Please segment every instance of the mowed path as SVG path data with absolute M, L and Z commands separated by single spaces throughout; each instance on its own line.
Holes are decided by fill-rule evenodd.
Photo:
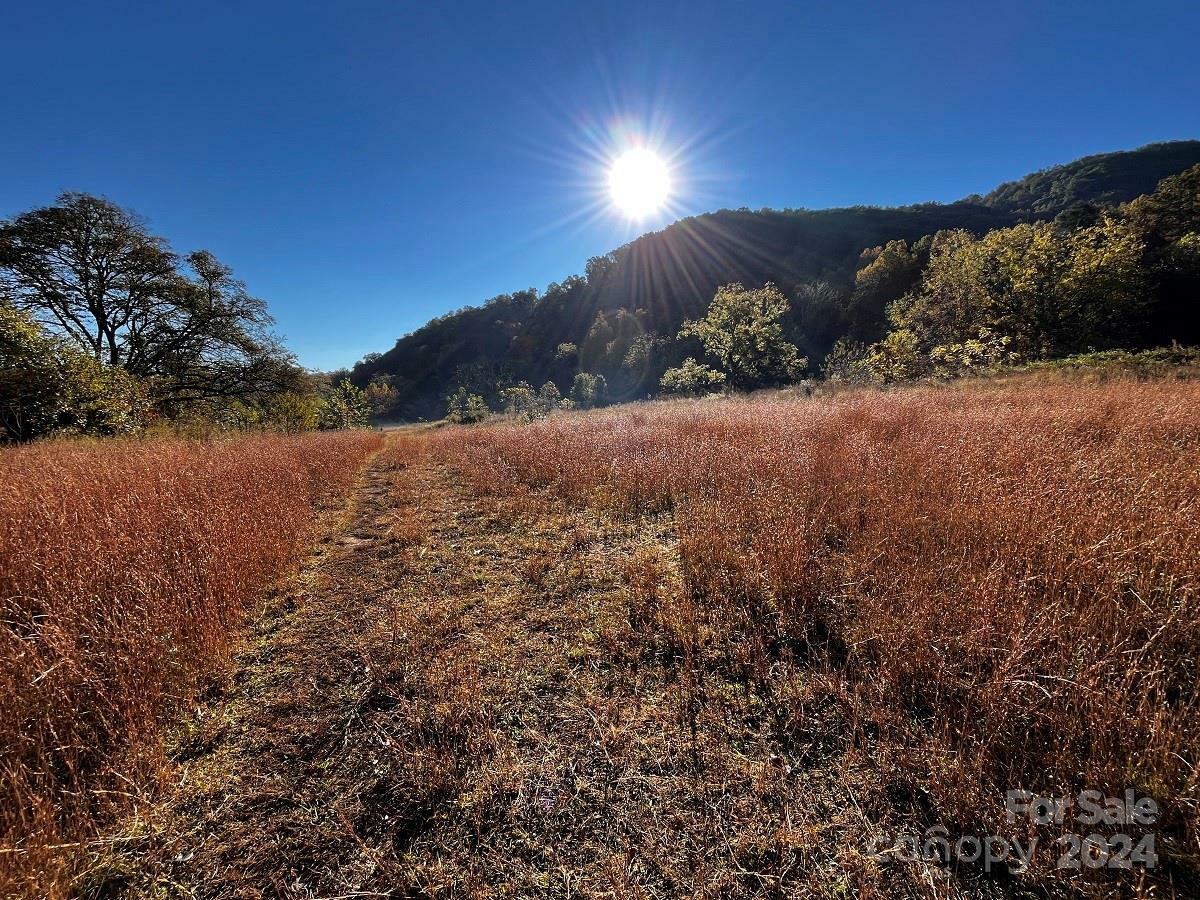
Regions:
M 688 846 L 710 828 L 656 820 L 665 813 L 720 824 L 717 811 L 699 807 L 686 771 L 695 749 L 679 745 L 662 719 L 673 709 L 656 677 L 640 677 L 638 665 L 614 673 L 612 636 L 628 625 L 627 577 L 630 564 L 671 566 L 667 528 L 610 524 L 536 497 L 481 498 L 456 472 L 413 455 L 412 443 L 399 439 L 366 469 L 346 529 L 328 540 L 261 620 L 229 686 L 209 701 L 175 751 L 180 783 L 153 814 L 136 822 L 123 854 L 103 861 L 89 879 L 94 894 L 135 896 L 300 897 L 623 894 L 622 885 L 657 883 L 663 896 L 681 892 L 690 872 L 646 872 L 654 840 L 675 844 L 663 859 L 699 858 L 703 848 Z M 679 811 L 667 799 L 673 792 L 691 798 Z
M 528 492 L 499 498 L 481 496 L 454 470 L 420 455 L 416 441 L 401 437 L 364 471 L 346 528 L 330 538 L 261 619 L 229 685 L 209 701 L 174 752 L 179 782 L 157 809 L 132 824 L 121 854 L 101 860 L 89 879 L 91 896 L 228 898 L 784 896 L 789 882 L 822 884 L 837 871 L 827 845 L 822 853 L 799 828 L 785 799 L 799 788 L 820 806 L 825 841 L 849 806 L 814 769 L 802 785 L 782 769 L 768 739 L 757 742 L 744 721 L 695 723 L 697 686 L 672 677 L 651 642 L 634 638 L 635 614 L 678 586 L 670 518 L 615 523 Z

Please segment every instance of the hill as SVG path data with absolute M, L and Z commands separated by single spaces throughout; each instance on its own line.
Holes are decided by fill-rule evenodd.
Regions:
M 1069 164 L 1053 167 L 1000 186 L 981 200 L 989 206 L 1014 213 L 1052 215 L 1075 204 L 1088 203 L 1101 205 L 1121 203 L 1153 191 L 1160 180 L 1196 165 L 1200 141 L 1179 141 L 1148 145 L 1135 151 L 1107 153 L 1084 157 Z
M 351 380 L 362 386 L 378 375 L 390 378 L 396 391 L 392 417 L 407 420 L 442 416 L 445 396 L 460 385 L 495 401 L 498 385 L 523 380 L 536 384 L 552 379 L 564 392 L 577 371 L 601 372 L 607 377 L 615 399 L 630 399 L 651 393 L 662 372 L 696 349 L 674 339 L 682 322 L 701 313 L 719 285 L 738 280 L 752 286 L 774 281 L 791 301 L 793 337 L 816 367 L 840 337 L 876 340 L 884 328 L 882 303 L 856 303 L 851 290 L 865 250 L 896 240 L 914 241 L 943 229 L 960 228 L 979 234 L 1019 222 L 1051 218 L 1072 208 L 1125 202 L 1153 190 L 1158 181 L 1200 162 L 1200 140 L 1154 144 L 1136 150 L 1091 156 L 1002 185 L 985 196 L 973 196 L 951 204 L 926 203 L 894 208 L 864 206 L 823 210 L 724 210 L 688 218 L 587 262 L 584 276 L 574 276 L 541 292 L 532 289 L 504 295 L 438 318 L 400 340 L 386 353 L 369 355 L 352 369 Z

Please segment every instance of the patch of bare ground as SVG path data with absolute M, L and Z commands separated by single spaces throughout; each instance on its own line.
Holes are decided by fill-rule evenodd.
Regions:
M 402 436 L 369 467 L 360 484 L 358 505 L 343 535 L 330 540 L 263 621 L 229 684 L 210 699 L 175 748 L 179 785 L 159 808 L 129 824 L 113 852 L 98 857 L 79 891 L 88 896 L 232 898 L 469 897 L 688 897 L 908 895 L 915 877 L 957 893 L 938 871 L 882 870 L 865 858 L 880 776 L 869 749 L 850 744 L 854 710 L 835 680 L 818 671 L 789 685 L 787 702 L 772 707 L 745 685 L 682 659 L 705 645 L 705 624 L 682 590 L 671 514 L 625 521 L 604 518 L 531 490 L 481 498 L 460 473 L 422 454 L 417 440 Z

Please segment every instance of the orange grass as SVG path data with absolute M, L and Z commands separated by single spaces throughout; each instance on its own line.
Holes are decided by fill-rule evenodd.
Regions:
M 1086 787 L 1118 793 L 1128 787 L 1154 796 L 1167 810 L 1159 830 L 1178 852 L 1194 854 L 1200 827 L 1196 765 L 1200 742 L 1197 678 L 1200 633 L 1200 385 L 1195 382 L 1057 384 L 1032 380 L 888 392 L 861 391 L 804 401 L 777 396 L 655 404 L 557 416 L 536 424 L 447 429 L 431 438 L 433 450 L 469 474 L 483 491 L 502 492 L 539 487 L 622 516 L 674 510 L 685 590 L 679 598 L 643 597 L 656 611 L 630 610 L 641 621 L 656 619 L 706 697 L 704 684 L 735 682 L 762 697 L 785 733 L 804 724 L 787 709 L 796 673 L 812 672 L 849 686 L 859 712 L 858 741 L 883 770 L 905 772 L 927 820 L 983 829 L 1003 828 L 1004 791 L 1021 787 L 1057 797 Z
M 200 675 L 216 670 L 227 657 L 239 618 L 267 585 L 297 559 L 321 506 L 345 496 L 367 455 L 380 446 L 382 437 L 369 432 L 324 435 L 255 437 L 221 442 L 161 440 L 39 444 L 0 452 L 0 784 L 0 883 L 23 884 L 34 893 L 51 893 L 50 883 L 62 877 L 72 851 L 152 780 L 161 767 L 161 725 L 171 710 L 188 701 Z

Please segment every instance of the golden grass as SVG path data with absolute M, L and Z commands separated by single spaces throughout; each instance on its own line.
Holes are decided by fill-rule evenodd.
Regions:
M 410 896 L 999 896 L 1189 896 L 1197 883 L 1197 656 L 1200 649 L 1200 382 L 1076 384 L 1028 378 L 891 392 L 855 391 L 807 400 L 780 395 L 624 407 L 536 422 L 398 434 L 362 480 L 348 528 L 247 663 L 244 688 L 210 700 L 185 751 L 190 773 L 145 828 L 90 869 L 88 885 L 150 897 L 181 883 L 208 897 L 275 888 L 330 897 L 372 891 Z M 74 810 L 102 822 L 114 789 L 153 780 L 160 716 L 224 653 L 240 610 L 292 558 L 321 497 L 345 490 L 372 438 L 355 447 L 280 438 L 270 454 L 246 452 L 255 443 L 40 446 L 1 458 L 26 505 L 3 521 L 5 547 L 27 548 L 2 574 L 18 668 L 0 698 L 33 726 L 2 731 L 11 796 L 6 849 L 45 847 Z M 1085 788 L 1152 795 L 1166 812 L 1156 829 L 1163 862 L 1155 871 L 1060 873 L 1046 857 L 1018 881 L 880 863 L 867 852 L 874 835 L 944 825 L 951 834 L 1028 834 L 1004 819 L 1004 791 L 1019 787 L 1055 796 Z M 53 871 L 52 858 L 22 853 L 23 872 Z M 123 597 L 96 615 L 83 596 Z M 61 841 L 87 839 L 77 825 Z
M 163 440 L 39 444 L 0 453 L 0 607 L 0 710 L 0 882 L 39 896 L 54 893 L 54 883 L 66 878 L 73 852 L 150 784 L 161 770 L 161 734 L 165 717 L 190 699 L 201 675 L 219 669 L 227 657 L 240 617 L 268 584 L 295 561 L 322 505 L 346 495 L 362 463 L 383 439 L 369 432 L 308 436 L 265 436 L 222 442 Z
M 428 437 L 433 453 L 465 472 L 484 493 L 516 494 L 536 487 L 623 517 L 674 510 L 683 591 L 665 589 L 651 560 L 629 562 L 630 633 L 674 673 L 691 730 L 737 685 L 775 724 L 781 747 L 802 733 L 808 713 L 798 681 L 835 685 L 849 698 L 851 738 L 887 774 L 893 809 L 871 814 L 947 824 L 961 834 L 1004 832 L 1004 791 L 1021 787 L 1055 797 L 1089 787 L 1118 795 L 1127 788 L 1155 797 L 1163 808 L 1159 849 L 1180 864 L 1200 839 L 1196 766 L 1200 737 L 1196 662 L 1200 652 L 1200 384 L 1193 382 L 1051 383 L 1032 379 L 884 393 L 865 390 L 802 402 L 776 396 L 625 407 L 522 425 L 445 429 Z

